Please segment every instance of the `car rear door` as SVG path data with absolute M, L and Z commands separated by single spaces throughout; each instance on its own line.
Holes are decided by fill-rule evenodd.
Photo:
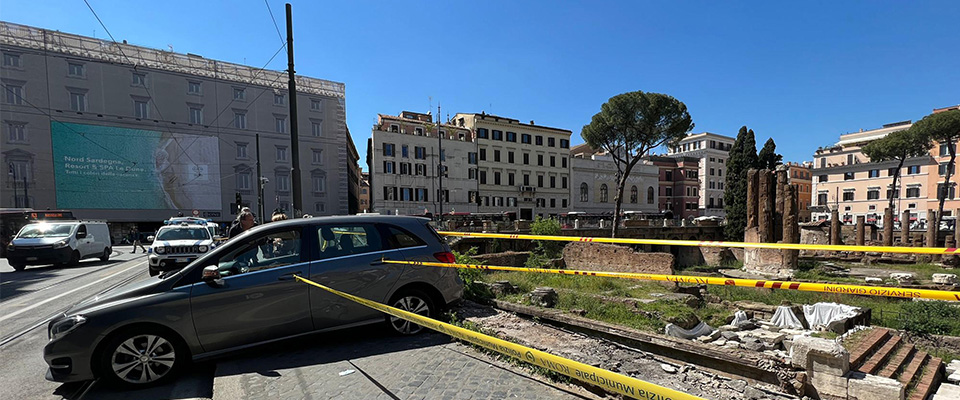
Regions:
M 317 260 L 310 264 L 310 279 L 334 289 L 382 303 L 386 302 L 388 295 L 404 270 L 403 265 L 382 263 L 383 259 L 403 260 L 403 255 L 398 249 L 392 248 L 387 244 L 377 224 L 371 223 L 329 223 L 313 227 L 317 243 Z M 318 330 L 381 318 L 381 313 L 313 286 L 309 290 L 314 324 Z
M 207 352 L 310 332 L 314 329 L 311 317 L 308 285 L 296 281 L 293 277 L 297 275 L 303 276 L 309 271 L 311 247 L 313 233 L 296 226 L 262 232 L 231 244 L 216 261 L 223 277 L 220 284 L 201 282 L 193 284 L 191 292 L 192 315 L 200 343 Z

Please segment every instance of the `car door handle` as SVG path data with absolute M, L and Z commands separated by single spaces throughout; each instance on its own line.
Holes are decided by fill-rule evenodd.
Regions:
M 303 273 L 300 271 L 295 271 L 297 272 L 293 272 L 285 274 L 279 276 L 278 279 L 280 281 L 294 280 L 296 275 L 297 277 Z

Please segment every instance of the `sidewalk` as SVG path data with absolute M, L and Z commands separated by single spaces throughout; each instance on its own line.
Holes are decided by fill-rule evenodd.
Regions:
M 489 363 L 487 357 L 462 344 L 452 342 L 444 335 L 428 333 L 412 337 L 374 335 L 339 345 L 337 339 L 323 345 L 307 344 L 304 350 L 290 350 L 296 343 L 288 343 L 282 351 L 222 361 L 218 363 L 214 379 L 213 399 L 380 399 L 499 399 L 512 398 L 535 399 L 584 399 L 580 396 Z M 312 335 L 303 340 L 317 340 Z M 378 324 L 365 329 L 378 329 Z

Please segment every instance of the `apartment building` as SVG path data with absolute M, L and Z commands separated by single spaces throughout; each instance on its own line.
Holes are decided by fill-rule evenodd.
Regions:
M 659 202 L 658 206 L 661 212 L 669 211 L 676 218 L 694 218 L 700 216 L 701 182 L 699 176 L 701 168 L 701 159 L 696 157 L 678 156 L 649 156 L 648 158 L 652 164 L 658 168 L 659 196 Z M 723 204 L 722 194 L 715 204 L 722 208 Z
M 239 204 L 259 210 L 257 191 L 263 185 L 265 209 L 292 209 L 292 162 L 287 74 L 216 60 L 0 21 L 2 104 L 0 115 L 3 136 L 2 159 L 12 172 L 5 175 L 0 207 L 69 208 L 77 217 L 155 224 L 180 212 L 223 221 L 232 220 Z M 356 153 L 347 149 L 351 140 L 345 124 L 345 93 L 344 84 L 298 75 L 299 133 L 303 212 L 316 215 L 348 214 L 350 203 L 350 166 L 356 164 Z M 262 170 L 262 179 L 255 174 L 258 163 Z
M 538 216 L 549 217 L 569 210 L 570 184 L 569 154 L 571 131 L 563 129 L 537 125 L 533 121 L 522 123 L 516 119 L 482 113 L 456 113 L 452 120 L 455 125 L 475 133 L 477 144 L 477 170 L 479 212 L 516 212 L 519 219 L 529 220 Z
M 812 175 L 810 170 L 813 166 L 812 162 L 807 161 L 802 163 L 788 162 L 786 164 L 788 175 L 788 184 L 796 188 L 798 205 L 798 216 L 799 222 L 811 222 L 811 213 L 810 209 L 812 194 Z
M 471 129 L 451 124 L 440 124 L 438 129 L 432 115 L 407 111 L 402 111 L 399 116 L 380 114 L 369 141 L 367 158 L 370 190 L 369 209 L 382 214 L 418 215 L 457 212 L 477 212 L 478 170 L 478 154 L 477 143 Z M 443 164 L 442 179 L 439 165 Z M 442 210 L 440 202 L 442 196 Z
M 725 180 L 724 174 L 726 168 L 725 163 L 735 138 L 708 132 L 689 134 L 674 147 L 668 148 L 667 157 L 691 157 L 699 160 L 699 174 L 700 180 L 699 185 L 698 214 L 705 216 L 724 216 L 723 199 Z M 684 166 L 690 163 L 684 161 Z
M 618 184 L 618 170 L 611 156 L 605 152 L 598 151 L 585 144 L 581 144 L 570 149 L 570 159 L 572 182 L 570 211 L 593 213 L 613 213 L 615 209 L 615 197 Z M 636 165 L 628 176 L 621 207 L 623 211 L 659 212 L 659 168 L 644 160 Z
M 831 146 L 819 148 L 814 154 L 813 183 L 812 193 L 816 195 L 811 206 L 812 218 L 818 220 L 828 219 L 831 210 L 838 209 L 843 222 L 847 224 L 855 223 L 856 216 L 864 215 L 867 221 L 882 224 L 882 217 L 890 198 L 894 197 L 895 218 L 899 218 L 900 210 L 910 210 L 912 221 L 927 220 L 927 210 L 938 208 L 938 192 L 947 196 L 943 213 L 950 216 L 953 210 L 960 206 L 956 196 L 956 183 L 952 183 L 948 190 L 940 190 L 949 159 L 949 149 L 944 145 L 934 143 L 929 154 L 906 160 L 900 172 L 901 177 L 897 187 L 891 187 L 892 179 L 897 167 L 897 161 L 874 163 L 860 151 L 862 147 L 891 133 L 907 129 L 913 124 L 910 120 L 884 125 L 880 128 L 841 135 L 839 141 Z M 960 108 L 955 106 L 933 110 L 937 112 Z
M 368 172 L 361 172 L 361 177 L 359 185 L 359 213 L 363 213 L 372 212 L 370 205 L 370 188 L 369 181 L 370 177 Z

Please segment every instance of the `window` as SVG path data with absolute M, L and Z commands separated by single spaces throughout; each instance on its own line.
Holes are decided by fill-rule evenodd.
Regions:
M 85 68 L 84 64 L 80 63 L 68 62 L 68 76 L 75 77 L 85 77 Z
M 325 212 L 325 204 L 323 203 L 318 202 L 316 203 L 315 204 L 315 212 L 320 213 Z M 361 200 L 361 204 L 366 204 L 366 200 Z
M 556 188 L 556 177 L 554 176 L 550 176 L 550 188 Z
M 887 172 L 887 176 L 890 177 L 891 177 L 897 174 L 898 170 L 898 168 L 889 168 Z
M 142 119 L 149 118 L 149 110 L 147 101 L 140 101 L 134 100 L 134 114 L 135 118 Z
M 497 140 L 502 141 L 503 139 L 503 132 L 499 130 L 492 130 L 492 140 Z
M 827 193 L 819 193 L 817 197 L 817 204 L 821 206 L 823 206 L 827 205 L 827 201 L 828 201 L 827 197 Z
M 537 157 L 538 162 L 538 166 L 543 166 L 544 164 L 544 157 L 542 154 L 538 154 Z
M 188 94 L 199 95 L 201 94 L 202 86 L 201 82 L 199 81 L 188 81 Z
M 560 148 L 569 148 L 569 140 L 567 139 L 561 139 L 559 140 L 560 144 Z
M 664 195 L 667 197 L 672 197 L 673 195 L 673 191 L 671 187 L 667 187 L 666 186 Z
M 950 147 L 944 144 L 940 144 L 939 147 L 939 156 L 943 157 L 951 155 L 949 154 Z M 954 150 L 954 153 L 956 153 L 956 144 L 952 146 Z
M 483 139 L 487 139 L 488 137 L 488 130 L 485 128 L 478 128 L 477 131 L 477 137 Z
M 323 150 L 321 149 L 313 149 L 312 152 L 312 163 L 315 164 L 322 165 L 323 163 Z
M 500 150 L 494 150 L 493 153 L 495 162 L 500 162 L 501 160 L 500 153 L 501 155 Z
M 384 156 L 391 156 L 391 157 L 395 155 L 395 145 L 390 143 L 383 143 L 382 148 L 383 146 L 383 152 Z
M 548 137 L 547 139 L 547 143 L 548 147 L 555 147 L 556 142 L 554 137 Z
M 321 137 L 322 135 L 322 122 L 320 121 L 312 121 L 311 124 L 311 128 L 312 136 L 315 137 Z
M 568 185 L 567 177 L 566 176 L 562 176 L 561 179 L 561 188 L 566 189 Z
M 480 149 L 479 152 L 479 159 L 482 161 L 486 161 L 486 149 Z
M 234 125 L 235 128 L 240 129 L 247 129 L 246 112 L 235 112 Z
M 956 186 L 954 183 L 950 183 L 949 187 L 944 187 L 943 182 L 938 185 L 938 200 L 943 198 L 950 199 L 954 199 L 955 197 Z
M 419 176 L 426 176 L 426 165 L 424 164 L 416 164 L 415 167 L 415 174 Z
M 630 203 L 638 203 L 638 190 L 637 186 L 632 186 L 630 194 Z
M 284 117 L 275 117 L 275 128 L 277 133 L 286 133 L 286 118 Z
M 600 202 L 604 203 L 608 202 L 608 188 L 606 184 L 601 184 L 599 191 L 600 198 Z
M 943 163 L 939 164 L 938 172 L 940 176 L 945 176 L 948 170 L 948 167 L 949 163 Z M 952 171 L 950 175 L 953 175 Z
M 85 93 L 71 92 L 70 97 L 71 110 L 75 111 L 80 112 L 86 111 L 86 98 Z
M 515 184 L 515 173 L 511 172 L 509 173 L 508 174 L 508 185 L 510 186 L 514 186 Z
M 405 163 L 401 162 L 400 165 L 400 174 L 403 175 L 410 175 L 412 172 L 410 163 Z
M 477 169 L 475 168 L 472 168 L 468 169 L 468 179 L 477 179 Z
M 408 145 L 405 145 L 405 144 L 401 146 L 401 157 L 404 158 L 409 158 L 409 156 Z
M 250 190 L 251 186 L 251 171 L 247 170 L 238 172 L 237 177 L 237 190 Z
M 494 172 L 493 176 L 494 178 L 494 185 L 501 185 L 501 172 Z
M 26 124 L 21 122 L 7 122 L 8 142 L 27 143 Z
M 537 178 L 537 186 L 541 188 L 544 187 L 544 176 L 542 175 L 538 175 Z
M 911 187 L 906 189 L 906 197 L 909 198 L 919 198 L 920 196 L 920 188 L 918 187 Z
M 550 201 L 550 208 L 556 208 L 556 200 L 555 198 L 551 198 Z
M 819 175 L 818 178 L 818 182 L 822 183 L 824 182 L 828 182 L 828 175 Z
M 422 127 L 415 127 L 414 130 L 416 136 L 424 136 L 424 131 Z
M 714 176 L 715 174 L 715 170 L 714 168 L 710 168 L 709 170 L 709 174 L 710 176 Z
M 529 186 L 530 184 L 530 178 L 529 174 L 524 174 L 523 177 L 523 185 L 525 186 Z
M 281 161 L 286 161 L 287 159 L 287 147 L 283 146 L 277 146 L 276 149 L 276 159 L 278 162 Z
M 517 198 L 515 197 L 508 197 L 506 201 L 507 203 L 507 207 L 516 207 L 517 205 Z
M 528 165 L 529 165 L 530 161 L 529 157 L 529 153 L 524 153 L 523 156 L 523 164 Z
M 531 144 L 531 135 L 529 134 L 521 134 L 521 143 L 526 144 Z
M 515 163 L 515 154 L 513 151 L 509 151 L 511 152 L 508 152 L 508 162 L 511 163 Z
M 880 177 L 880 170 L 878 169 L 871 169 L 873 170 L 869 170 L 868 177 L 871 178 L 876 178 Z
M 326 183 L 325 176 L 321 175 L 316 175 L 312 177 L 313 193 L 324 193 L 326 190 Z
M 203 112 L 201 107 L 189 107 L 190 124 L 203 124 Z
M 914 165 L 916 166 L 911 166 L 907 167 L 907 173 L 908 175 L 919 174 L 920 172 L 920 166 L 918 165 Z
M 855 173 L 853 172 L 847 172 L 845 173 L 844 174 L 844 180 L 851 180 L 855 179 Z
M 237 143 L 236 146 L 237 154 L 237 158 L 240 159 L 244 159 L 248 157 L 247 154 L 247 144 L 245 143 Z
M 132 80 L 131 84 L 134 86 L 138 86 L 145 87 L 146 85 L 146 74 L 142 73 L 134 72 L 132 74 Z
M 281 192 L 288 192 L 290 189 L 290 176 L 285 173 L 276 173 L 276 191 Z
M 647 204 L 654 204 L 655 193 L 655 189 L 651 186 L 647 188 Z
M 485 170 L 481 170 L 480 173 L 479 183 L 482 184 L 486 184 L 487 181 L 486 176 L 486 172 Z
M 535 137 L 536 145 L 541 146 L 543 145 L 543 136 L 538 135 Z
M 562 159 L 561 157 L 562 164 L 562 168 L 567 168 L 567 159 L 565 155 Z
M 476 165 L 478 163 L 477 158 L 477 153 L 475 152 L 468 152 L 468 164 Z
M 899 196 L 899 190 L 889 189 L 887 189 L 887 199 L 894 198 L 898 198 Z
M 510 131 L 506 132 L 506 141 L 511 142 L 515 142 L 517 141 L 516 134 L 515 132 L 508 132 Z
M 395 167 L 395 162 L 391 161 L 384 161 L 383 163 L 384 169 L 384 173 L 393 174 L 397 173 L 396 172 Z
M 321 111 L 322 109 L 322 100 L 318 99 L 311 99 L 310 109 L 313 111 Z
M 556 157 L 551 155 L 550 158 L 550 167 L 555 167 L 556 165 Z
M 3 53 L 3 66 L 12 67 L 22 67 L 21 61 L 21 57 L 19 54 Z
M 246 243 L 221 257 L 218 266 L 221 276 L 226 277 L 264 270 L 272 269 L 302 262 L 300 254 L 301 244 L 300 228 L 277 232 L 272 232 L 249 239 Z
M 4 97 L 7 104 L 20 105 L 24 104 L 23 99 L 23 86 L 10 84 L 3 84 L 5 96 Z
M 879 199 L 880 192 L 879 189 L 868 189 L 867 194 L 867 199 L 870 200 L 875 200 Z
M 243 88 L 234 88 L 233 91 L 233 99 L 235 100 L 244 101 L 246 97 L 245 94 L 245 89 Z
M 427 189 L 423 188 L 418 188 L 415 192 L 415 201 L 424 202 L 428 201 L 428 194 Z M 443 193 L 438 193 L 438 198 L 442 194 L 446 195 L 448 193 L 448 190 L 443 190 Z M 445 198 L 442 200 L 447 201 L 449 200 Z M 448 196 L 443 196 L 444 198 Z
M 275 94 L 274 97 L 274 104 L 277 105 L 284 105 L 285 103 L 285 95 L 283 94 Z

